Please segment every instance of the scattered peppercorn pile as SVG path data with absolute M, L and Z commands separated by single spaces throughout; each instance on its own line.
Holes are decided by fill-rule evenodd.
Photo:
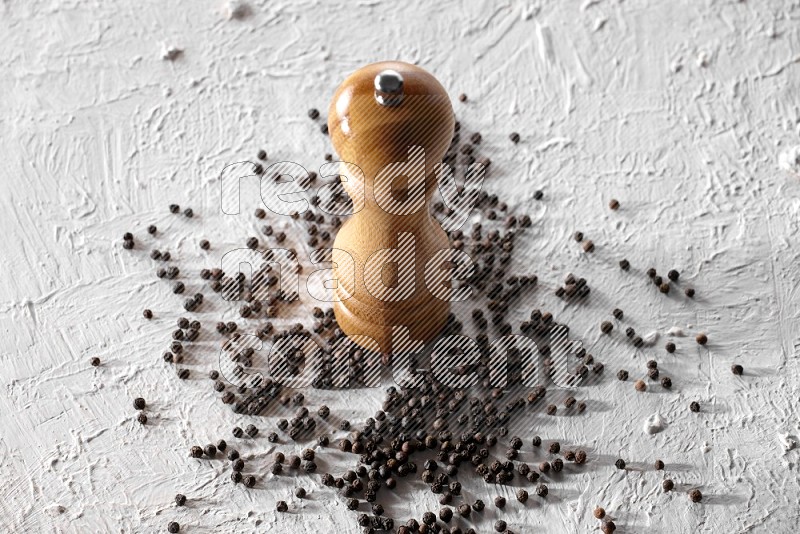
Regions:
M 364 532 L 433 533 L 459 534 L 480 531 L 485 500 L 464 496 L 460 479 L 479 477 L 486 481 L 487 499 L 500 514 L 507 505 L 505 497 L 488 498 L 494 484 L 514 485 L 520 507 L 532 498 L 547 502 L 551 481 L 558 481 L 567 462 L 579 466 L 596 461 L 581 447 L 563 448 L 559 441 L 524 434 L 526 413 L 576 416 L 586 413 L 588 404 L 563 391 L 550 391 L 543 385 L 524 388 L 524 359 L 532 356 L 530 345 L 512 342 L 508 348 L 508 388 L 491 387 L 490 339 L 514 333 L 533 340 L 543 360 L 541 380 L 556 376 L 556 350 L 552 336 L 556 329 L 569 334 L 569 326 L 556 321 L 552 313 L 538 309 L 525 311 L 526 319 L 515 324 L 508 316 L 545 289 L 534 272 L 511 272 L 512 257 L 519 238 L 534 223 L 528 214 L 518 213 L 497 195 L 482 191 L 477 196 L 469 230 L 450 231 L 452 246 L 471 255 L 476 269 L 466 282 L 474 291 L 468 307 L 454 306 L 443 334 L 470 333 L 482 352 L 479 361 L 457 366 L 455 373 L 477 377 L 470 388 L 451 390 L 426 371 L 412 371 L 420 380 L 418 388 L 387 387 L 382 405 L 370 418 L 356 423 L 335 415 L 326 405 L 309 407 L 305 392 L 284 387 L 278 379 L 297 376 L 305 364 L 304 340 L 314 340 L 324 350 L 310 390 L 343 388 L 345 394 L 360 395 L 352 389 L 369 383 L 374 355 L 346 341 L 331 309 L 305 307 L 299 295 L 278 290 L 279 275 L 268 266 L 252 273 L 250 282 L 243 273 L 227 273 L 214 266 L 177 265 L 168 251 L 151 248 L 126 232 L 121 247 L 136 254 L 144 247 L 157 266 L 154 273 L 184 300 L 162 358 L 183 381 L 192 373 L 184 363 L 201 336 L 220 340 L 223 360 L 202 362 L 219 400 L 238 414 L 263 417 L 264 434 L 253 423 L 234 427 L 227 439 L 243 440 L 265 435 L 269 446 L 280 442 L 302 451 L 298 454 L 274 453 L 268 472 L 275 476 L 318 472 L 317 458 L 333 447 L 353 456 L 351 469 L 317 474 L 320 485 L 334 489 Z M 323 195 L 310 197 L 310 210 L 291 214 L 294 236 L 274 227 L 273 215 L 260 208 L 255 210 L 261 234 L 240 237 L 246 247 L 262 252 L 266 261 L 272 258 L 270 247 L 286 247 L 286 242 L 302 244 L 313 255 L 331 247 L 341 216 L 352 204 L 338 180 Z M 250 471 L 245 458 L 223 438 L 212 444 L 184 444 L 190 458 L 226 462 L 232 483 L 252 488 L 269 473 Z M 418 510 L 415 518 L 387 518 L 381 496 L 398 491 L 412 491 L 408 478 L 420 478 L 439 499 L 440 510 Z M 465 134 L 458 122 L 444 162 L 462 170 L 474 162 L 482 163 L 490 177 L 491 159 L 480 155 L 481 133 Z M 602 378 L 605 366 L 575 340 L 565 342 L 576 363 L 564 378 L 570 384 L 589 384 Z M 592 293 L 587 279 L 570 274 L 552 291 L 569 305 L 580 306 Z M 207 294 L 223 306 L 237 305 L 240 320 L 201 325 Z M 669 391 L 673 379 L 661 374 L 656 360 L 650 360 L 637 376 L 633 389 L 645 393 L 650 381 Z M 269 378 L 257 373 L 260 356 L 251 338 L 250 334 L 279 350 Z M 681 275 L 670 269 L 664 278 L 651 267 L 645 272 L 661 294 L 669 294 Z M 600 333 L 611 336 L 626 315 L 617 307 L 599 321 Z M 603 532 L 615 531 L 612 515 L 598 505 L 592 512 Z M 286 498 L 306 499 L 306 490 L 284 476 Z M 572 235 L 586 255 L 596 250 L 594 242 L 577 229 Z M 646 341 L 629 326 L 623 331 L 632 347 L 641 348 Z M 256 153 L 255 174 L 264 175 L 268 154 L 263 148 Z M 140 424 L 147 424 L 145 398 L 132 400 Z M 442 220 L 452 213 L 443 200 L 433 203 L 434 216 Z M 171 204 L 167 209 L 175 216 L 194 217 L 193 209 Z M 269 289 L 265 298 L 256 299 L 250 289 L 261 283 Z M 212 250 L 214 245 L 202 236 L 193 236 L 202 251 Z M 512 533 L 506 520 L 496 519 L 493 531 Z M 277 513 L 291 510 L 287 499 L 275 503 Z M 661 488 L 667 493 L 675 487 L 672 480 L 664 477 Z M 699 489 L 688 492 L 690 502 L 702 501 Z M 174 534 L 182 526 L 170 520 L 164 528 Z M 627 382 L 629 370 L 619 368 L 615 377 Z M 319 176 L 311 171 L 303 187 L 316 183 Z M 618 267 L 629 273 L 632 264 L 621 258 Z M 188 497 L 178 493 L 175 504 L 184 507 Z M 319 122 L 320 112 L 312 108 L 307 117 Z M 515 145 L 523 139 L 516 131 L 508 136 Z M 704 346 L 709 338 L 700 332 L 695 341 Z M 664 350 L 674 354 L 677 345 L 669 340 Z M 626 470 L 625 459 L 612 462 L 617 469 Z M 694 288 L 684 287 L 685 298 L 694 298 Z M 732 374 L 743 375 L 742 365 L 732 365 Z M 141 316 L 150 321 L 155 313 L 145 308 Z M 533 199 L 544 202 L 544 192 L 535 190 Z M 155 237 L 160 231 L 152 224 L 145 231 Z M 621 204 L 614 198 L 608 208 L 619 211 Z M 700 403 L 692 401 L 688 410 L 700 412 Z M 389 366 L 389 358 L 378 355 L 380 366 Z M 664 462 L 656 460 L 655 471 L 665 471 Z M 326 122 L 320 122 L 320 133 L 327 135 Z M 292 258 L 299 258 L 296 248 L 288 248 Z M 421 360 L 410 368 L 425 368 Z M 520 457 L 538 458 L 532 463 Z M 89 363 L 101 366 L 96 357 Z

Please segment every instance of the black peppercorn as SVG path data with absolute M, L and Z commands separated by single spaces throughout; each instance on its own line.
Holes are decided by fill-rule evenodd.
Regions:
M 701 333 L 696 335 L 696 342 L 700 345 L 706 345 L 708 339 L 706 335 L 707 334 Z
M 626 259 L 622 259 L 621 261 L 620 259 L 619 265 L 621 269 L 626 271 L 629 270 L 630 266 L 630 264 L 628 260 Z
M 700 406 L 698 402 L 694 401 L 693 400 L 690 404 L 690 409 L 691 411 L 696 413 L 700 411 Z
M 139 423 L 143 425 L 146 424 L 148 419 L 145 413 L 139 413 L 137 416 L 137 420 Z
M 616 210 L 618 209 L 620 205 L 618 200 L 614 199 L 611 199 L 609 203 L 609 208 L 612 210 Z
M 670 377 L 666 376 L 661 378 L 661 386 L 665 389 L 670 389 L 672 386 L 672 382 Z
M 733 374 L 735 375 L 739 375 L 739 376 L 743 374 L 743 368 L 742 366 L 738 364 L 734 364 L 731 368 Z
M 624 460 L 622 459 L 617 459 L 615 463 L 615 467 L 620 470 L 624 470 L 626 468 L 626 464 Z
M 90 360 L 90 365 L 97 367 L 101 364 L 100 358 L 98 357 L 92 357 Z
M 179 533 L 180 529 L 180 525 L 176 522 L 173 521 L 168 524 L 167 529 L 170 534 L 175 534 Z
M 662 487 L 665 492 L 667 492 L 671 491 L 674 487 L 674 482 L 670 479 L 665 479 L 662 483 Z
M 702 494 L 699 489 L 694 489 L 689 492 L 689 498 L 693 503 L 697 503 L 701 501 L 702 499 Z
M 601 324 L 600 328 L 602 333 L 604 334 L 608 334 L 613 330 L 613 326 L 611 322 L 607 321 L 603 321 Z
M 135 409 L 137 410 L 141 410 L 145 409 L 146 405 L 146 403 L 144 399 L 140 397 L 136 398 L 135 397 L 133 404 Z
M 193 210 L 190 208 L 186 208 L 183 213 L 185 217 L 190 218 L 194 217 L 193 216 Z
M 154 235 L 157 231 L 157 227 L 154 225 L 149 225 L 147 229 L 147 230 L 149 234 Z
M 177 214 L 180 210 L 180 209 L 179 205 L 175 204 L 170 204 L 169 207 L 169 211 L 174 214 Z
M 664 462 L 661 460 L 656 460 L 654 464 L 655 469 L 658 470 L 663 470 L 665 466 Z
M 240 438 L 243 436 L 243 430 L 239 427 L 234 427 L 232 430 L 233 437 Z
M 676 344 L 670 341 L 666 343 L 665 348 L 668 353 L 674 353 L 676 349 Z
M 629 375 L 627 370 L 622 369 L 618 371 L 617 376 L 618 380 L 622 381 L 626 381 L 628 379 Z
M 692 288 L 686 288 L 685 291 L 684 290 L 686 296 L 690 298 L 693 298 L 695 294 L 695 290 Z
M 245 432 L 251 437 L 255 437 L 258 433 L 258 429 L 253 425 L 251 424 L 245 428 Z
M 520 136 L 517 132 L 513 132 L 509 135 L 509 139 L 515 144 L 519 142 L 520 140 Z
M 616 531 L 616 526 L 614 522 L 610 520 L 606 520 L 601 526 L 601 532 L 604 534 L 611 534 Z
M 506 531 L 507 527 L 507 525 L 505 521 L 501 520 L 497 520 L 494 525 L 494 530 L 497 532 L 501 533 Z
M 445 507 L 439 510 L 439 518 L 446 523 L 450 522 L 453 516 L 453 514 L 452 509 L 448 508 L 449 507 Z
M 216 454 L 217 450 L 214 444 L 207 444 L 204 450 L 204 453 L 208 456 L 213 458 Z
M 285 512 L 288 510 L 288 506 L 286 502 L 284 501 L 278 501 L 276 504 L 276 510 L 279 512 Z
M 190 452 L 191 457 L 196 458 L 202 458 L 203 454 L 203 449 L 198 446 L 195 446 L 191 447 Z
M 177 506 L 184 506 L 186 502 L 186 498 L 185 495 L 181 494 L 177 494 L 175 497 L 175 501 Z

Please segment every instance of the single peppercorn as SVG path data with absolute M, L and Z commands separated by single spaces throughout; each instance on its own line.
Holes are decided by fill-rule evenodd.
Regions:
M 742 366 L 738 364 L 734 364 L 731 368 L 733 374 L 736 375 L 741 376 L 743 373 L 743 368 Z
M 135 409 L 137 410 L 141 410 L 145 409 L 146 405 L 146 403 L 144 399 L 140 397 L 134 399 L 133 404 Z
M 624 460 L 622 459 L 617 459 L 615 462 L 615 467 L 620 470 L 624 470 L 626 468 L 626 464 Z
M 579 231 L 577 231 L 573 234 L 573 238 L 576 242 L 580 242 L 583 241 L 584 236 L 583 232 Z
M 700 406 L 698 402 L 694 401 L 693 400 L 690 404 L 690 409 L 691 411 L 696 413 L 700 411 Z
M 667 492 L 671 491 L 674 487 L 674 482 L 670 479 L 665 479 L 662 483 L 662 489 L 666 492 Z
M 663 461 L 661 460 L 656 460 L 654 464 L 655 469 L 658 470 L 663 470 L 665 466 Z
M 618 320 L 622 320 L 624 315 L 623 311 L 621 309 L 617 308 L 612 311 L 612 315 Z
M 504 507 L 506 503 L 506 499 L 502 496 L 498 496 L 494 498 L 494 503 L 497 508 L 502 508 Z
M 598 519 L 602 519 L 605 517 L 606 513 L 603 507 L 596 507 L 594 511 L 594 517 Z
M 621 269 L 626 271 L 629 270 L 630 266 L 630 264 L 628 260 L 626 259 L 622 259 L 621 261 L 620 259 L 619 265 Z
M 601 532 L 604 534 L 611 534 L 616 531 L 616 526 L 614 522 L 610 520 L 603 522 L 601 526 Z
M 583 243 L 583 250 L 586 252 L 593 252 L 595 248 L 593 241 L 589 240 L 588 240 Z
M 662 377 L 660 382 L 662 387 L 665 389 L 671 389 L 672 385 L 672 381 L 670 377 L 666 376 Z
M 609 208 L 612 210 L 617 210 L 620 206 L 620 205 L 619 201 L 615 199 L 611 199 L 609 202 Z
M 513 132 L 509 135 L 509 139 L 515 144 L 519 142 L 520 140 L 520 136 L 517 132 Z
M 497 520 L 494 525 L 494 530 L 497 532 L 501 533 L 506 531 L 507 527 L 507 525 L 505 521 L 501 520 Z
M 642 380 L 637 380 L 634 385 L 636 391 L 643 392 L 647 389 L 646 383 Z
M 694 489 L 689 492 L 689 498 L 693 503 L 697 503 L 701 501 L 702 499 L 702 494 L 699 489 Z
M 179 533 L 180 529 L 180 525 L 176 522 L 173 521 L 168 524 L 167 529 L 170 534 L 175 534 Z
M 707 334 L 701 333 L 696 335 L 696 342 L 700 345 L 706 345 L 708 339 L 706 335 Z
M 622 381 L 626 381 L 628 379 L 629 375 L 628 371 L 623 369 L 622 369 L 617 372 L 617 376 L 618 380 Z
M 276 504 L 276 510 L 279 512 L 284 512 L 288 511 L 288 506 L 286 502 L 284 501 L 278 501 Z
M 686 296 L 690 298 L 693 298 L 695 294 L 695 290 L 692 288 L 686 288 L 685 291 L 684 290 Z
M 676 344 L 670 341 L 666 343 L 665 348 L 668 353 L 674 353 L 676 349 Z
M 192 446 L 190 450 L 190 453 L 191 457 L 196 458 L 202 458 L 203 454 L 203 450 L 201 447 L 197 446 Z
M 148 419 L 145 413 L 142 412 L 137 415 L 137 421 L 141 424 L 143 425 L 147 423 Z
M 143 317 L 146 319 L 152 319 L 153 315 L 152 311 L 149 309 L 144 309 L 143 312 Z
M 528 499 L 528 493 L 527 491 L 523 489 L 519 489 L 516 494 L 516 497 L 519 503 L 525 503 Z
M 611 322 L 607 321 L 603 321 L 600 326 L 601 332 L 604 334 L 608 334 L 613 330 L 613 326 Z
M 90 365 L 94 367 L 96 367 L 100 366 L 101 362 L 101 361 L 99 357 L 92 357 L 90 360 Z
M 181 494 L 177 494 L 175 497 L 175 501 L 177 506 L 184 506 L 186 502 L 186 498 L 185 495 Z

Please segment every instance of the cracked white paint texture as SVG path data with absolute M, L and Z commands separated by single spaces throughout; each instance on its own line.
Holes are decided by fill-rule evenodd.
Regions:
M 266 148 L 272 161 L 293 160 L 317 169 L 330 142 L 305 115 L 310 106 L 323 110 L 343 76 L 369 62 L 393 58 L 414 62 L 433 72 L 453 96 L 465 92 L 470 100 L 453 104 L 465 129 L 483 133 L 482 151 L 494 162 L 485 188 L 503 194 L 514 212 L 531 214 L 535 225 L 517 245 L 515 269 L 534 268 L 543 288 L 514 313 L 518 321 L 534 307 L 550 310 L 607 365 L 604 380 L 575 392 L 589 407 L 583 416 L 533 416 L 517 432 L 525 438 L 522 459 L 537 462 L 529 437 L 534 434 L 588 450 L 590 461 L 550 483 L 550 497 L 521 506 L 512 499 L 514 488 L 488 486 L 473 476 L 461 476 L 468 499 L 510 498 L 502 516 L 516 532 L 595 532 L 594 506 L 603 506 L 623 532 L 796 532 L 800 519 L 797 447 L 800 367 L 800 183 L 796 162 L 800 135 L 800 4 L 795 0 L 642 0 L 425 2 L 284 0 L 233 2 L 6 0 L 0 3 L 0 228 L 2 235 L 0 306 L 0 521 L 6 532 L 163 532 L 173 519 L 187 532 L 317 532 L 336 522 L 342 532 L 357 532 L 353 514 L 315 475 L 263 476 L 272 450 L 293 451 L 285 442 L 272 447 L 264 436 L 274 423 L 255 417 L 261 438 L 234 441 L 230 427 L 249 422 L 218 402 L 206 374 L 213 365 L 213 349 L 191 355 L 192 378 L 180 382 L 160 358 L 182 303 L 154 274 L 147 249 L 170 250 L 197 289 L 196 272 L 257 229 L 253 217 L 220 214 L 217 179 L 223 167 Z M 223 437 L 242 452 L 262 479 L 252 491 L 230 483 L 226 463 L 190 460 L 187 450 Z M 356 421 L 375 413 L 383 393 L 377 390 L 353 393 L 308 392 L 309 406 L 328 403 L 335 414 Z M 402 521 L 439 505 L 418 479 L 397 496 L 385 499 L 388 514 Z M 551 293 L 567 271 L 588 279 L 593 291 L 587 306 L 567 307 Z M 697 298 L 660 294 L 643 273 L 650 266 L 681 271 L 680 287 L 696 286 Z M 635 393 L 631 380 L 644 378 L 648 358 L 675 382 L 669 393 L 653 383 L 646 393 Z M 624 338 L 624 326 L 661 334 L 657 343 L 636 352 Z M 353 465 L 341 452 L 320 453 L 320 473 Z M 205 329 L 236 312 L 216 303 L 199 314 Z M 626 313 L 610 337 L 600 335 L 598 325 L 617 306 Z M 641 421 L 656 412 L 670 423 L 661 433 L 644 435 Z M 137 425 L 131 399 L 147 398 L 150 424 Z M 598 247 L 588 256 L 569 237 L 581 229 Z M 478 532 L 487 532 L 499 514 L 490 506 L 476 520 Z M 195 220 L 169 215 L 169 201 L 196 209 Z M 119 242 L 125 231 L 134 231 L 140 247 L 124 252 Z M 685 491 L 700 487 L 704 502 L 690 504 Z M 661 493 L 662 476 L 674 478 L 676 491 Z M 288 499 L 291 513 L 275 513 L 275 500 Z M 303 502 L 291 496 L 296 484 L 310 491 Z M 662 350 L 669 334 L 679 347 L 673 355 Z M 622 366 L 632 373 L 628 383 L 613 378 Z M 207 254 L 196 247 L 201 235 L 213 243 Z M 701 330 L 710 338 L 705 348 L 692 339 Z M 189 498 L 183 509 L 172 502 L 178 491 Z M 627 274 L 616 265 L 623 256 L 634 266 Z M 627 460 L 628 472 L 613 469 L 617 457 Z M 667 464 L 664 474 L 651 469 L 657 457 Z M 184 50 L 164 62 L 164 47 Z M 744 365 L 744 377 L 730 373 L 733 362 Z M 156 313 L 151 322 L 140 316 L 145 305 Z M 702 403 L 700 414 L 687 410 L 692 399 Z M 606 208 L 610 198 L 620 199 L 619 212 Z M 507 141 L 511 131 L 521 132 L 518 146 Z M 158 224 L 157 237 L 145 234 L 147 224 Z M 104 362 L 98 369 L 87 364 L 95 354 Z M 544 190 L 544 201 L 533 201 L 534 189 Z

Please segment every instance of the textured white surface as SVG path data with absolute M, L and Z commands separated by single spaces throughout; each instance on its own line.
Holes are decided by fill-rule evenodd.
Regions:
M 5 531 L 160 532 L 174 519 L 188 532 L 318 532 L 337 522 L 343 532 L 356 532 L 353 514 L 314 476 L 299 477 L 311 496 L 302 503 L 290 496 L 292 481 L 266 478 L 252 491 L 231 485 L 224 463 L 189 460 L 187 447 L 226 437 L 243 420 L 217 401 L 205 374 L 213 364 L 213 349 L 192 361 L 193 379 L 182 382 L 159 360 L 181 302 L 154 275 L 147 253 L 122 251 L 119 238 L 131 230 L 145 249 L 156 243 L 185 265 L 206 266 L 256 228 L 254 220 L 219 215 L 216 179 L 225 164 L 250 158 L 263 146 L 273 159 L 291 159 L 316 169 L 330 146 L 304 114 L 309 106 L 323 109 L 343 76 L 370 61 L 396 58 L 417 63 L 434 73 L 454 96 L 465 91 L 471 100 L 453 105 L 464 127 L 483 133 L 483 151 L 494 163 L 486 189 L 503 194 L 515 212 L 532 214 L 536 226 L 518 246 L 517 266 L 533 266 L 544 286 L 531 305 L 552 311 L 606 364 L 606 380 L 579 392 L 590 406 L 582 417 L 534 417 L 523 435 L 534 434 L 589 450 L 590 464 L 552 483 L 549 501 L 509 506 L 503 516 L 517 532 L 591 532 L 598 527 L 591 510 L 602 504 L 623 532 L 791 532 L 800 521 L 797 447 L 800 388 L 800 182 L 795 161 L 800 132 L 800 2 L 777 0 L 588 0 L 583 2 L 255 1 L 232 16 L 240 2 L 6 0 L 0 4 L 0 181 L 3 283 L 0 287 L 0 523 Z M 602 339 L 596 326 L 615 306 L 625 310 L 625 324 L 661 334 L 654 346 L 635 352 L 620 333 Z M 612 375 L 624 365 L 635 379 L 654 356 L 676 386 L 639 395 Z M 592 302 L 580 311 L 563 307 L 550 291 L 568 271 L 590 279 Z M 683 283 L 697 287 L 696 300 L 658 294 L 643 273 L 647 267 L 681 270 Z M 437 504 L 418 479 L 411 490 L 389 501 L 387 512 L 401 521 Z M 380 391 L 326 398 L 337 413 L 363 418 L 379 408 Z M 264 439 L 267 423 L 256 418 L 263 437 L 235 445 L 262 471 L 272 447 Z M 462 477 L 471 499 L 513 493 Z M 653 459 L 663 458 L 678 490 L 663 495 Z M 135 421 L 132 397 L 146 397 L 151 423 L 141 428 Z M 657 411 L 668 423 L 663 433 L 644 435 L 641 422 Z M 579 228 L 598 248 L 586 256 L 569 237 Z M 192 222 L 166 213 L 169 201 L 196 209 Z M 665 335 L 683 329 L 675 355 L 664 353 Z M 195 244 L 202 234 L 216 247 L 204 259 Z M 326 453 L 320 472 L 345 458 L 339 451 Z M 486 533 L 496 516 L 489 505 L 477 529 Z M 706 499 L 693 506 L 684 493 L 700 486 Z M 189 496 L 188 506 L 177 510 L 171 500 L 178 491 Z M 273 512 L 278 498 L 290 501 L 290 514 Z M 225 311 L 219 307 L 202 319 L 207 328 Z M 707 348 L 693 344 L 698 331 L 709 333 Z M 612 468 L 617 456 L 629 461 L 626 474 Z M 632 261 L 630 274 L 616 267 L 621 256 Z M 143 230 L 153 222 L 162 231 L 154 240 Z M 745 366 L 743 378 L 729 372 L 733 361 Z M 144 305 L 157 315 L 150 323 L 140 318 Z M 519 146 L 507 142 L 510 131 L 522 133 Z M 606 208 L 612 196 L 622 203 L 618 213 Z M 689 413 L 690 400 L 702 402 L 702 413 Z M 531 200 L 536 187 L 546 192 L 542 203 Z M 104 360 L 97 370 L 87 364 L 93 354 Z M 161 58 L 169 49 L 184 51 L 169 61 Z M 326 397 L 311 392 L 311 405 Z

